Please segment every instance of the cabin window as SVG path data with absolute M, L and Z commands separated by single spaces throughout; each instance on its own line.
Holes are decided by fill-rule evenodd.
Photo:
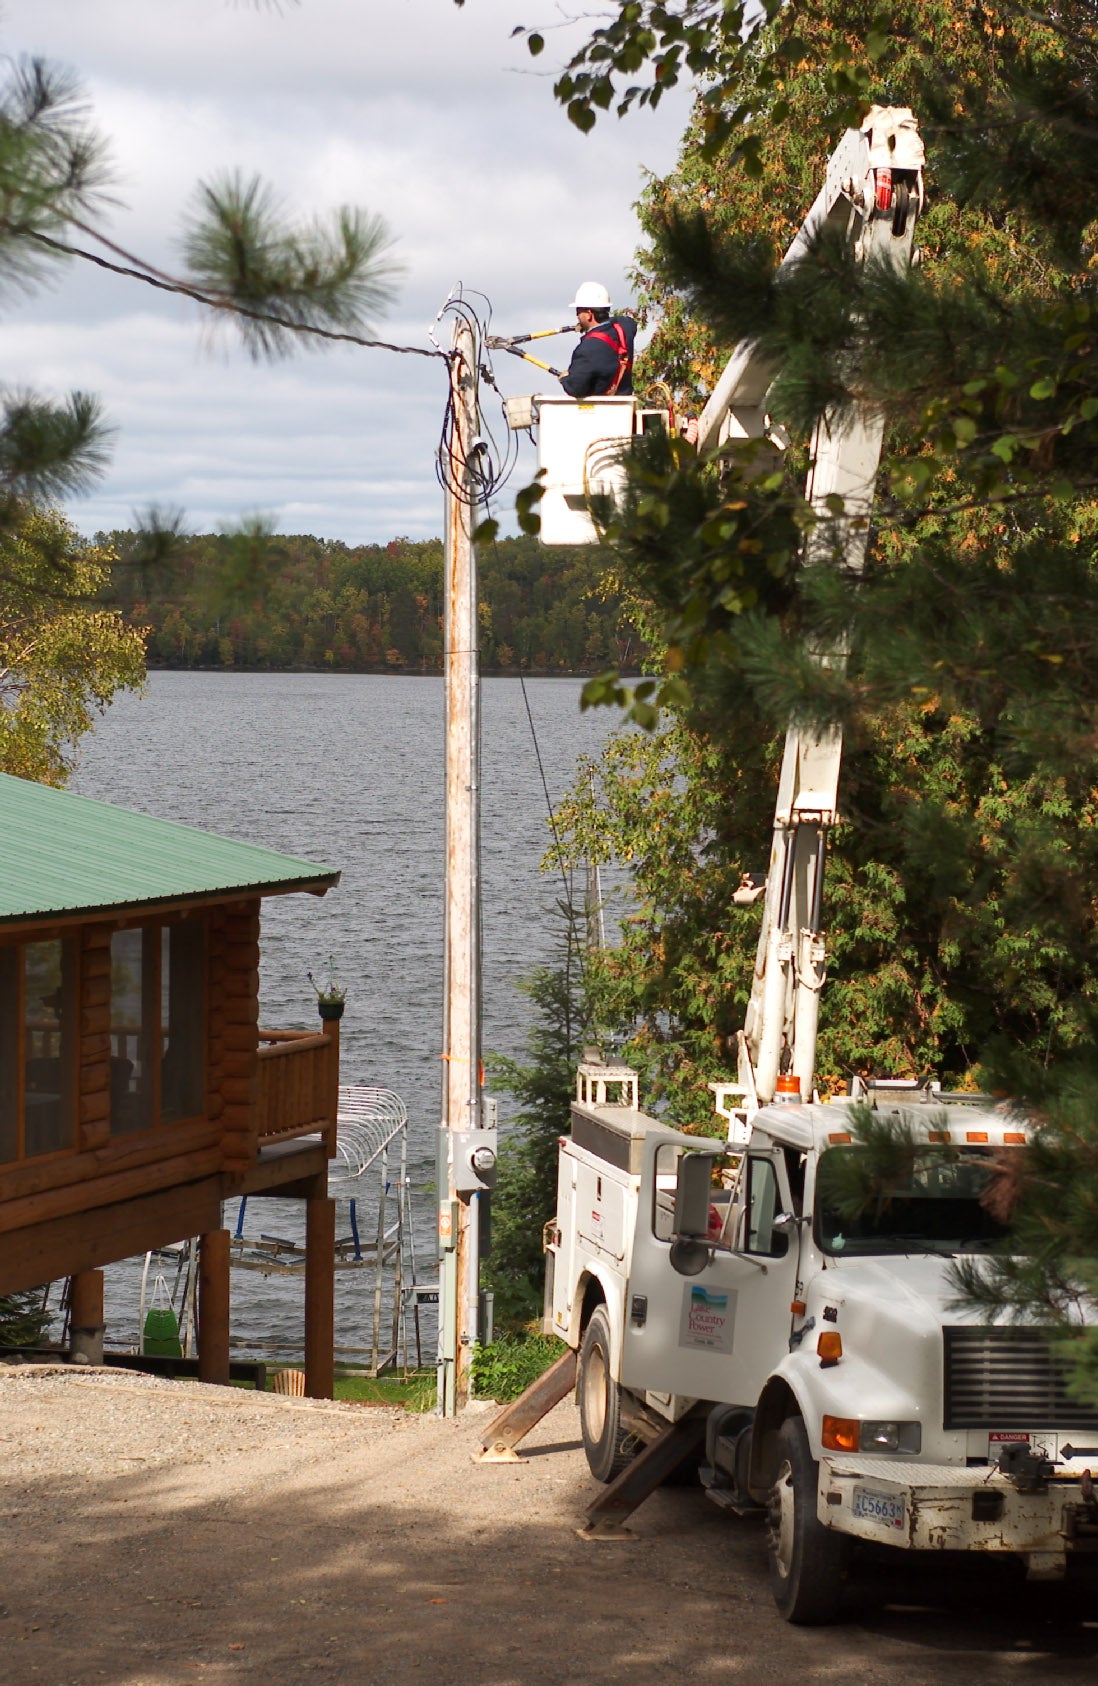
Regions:
M 112 1134 L 127 1134 L 201 1113 L 204 1087 L 204 929 L 199 923 L 183 922 L 176 925 L 134 928 L 113 932 L 111 942 L 111 1040 L 110 1081 Z
M 0 949 L 0 1164 L 54 1153 L 73 1147 L 75 1130 L 75 993 L 76 955 L 73 941 L 56 939 Z
M 73 1146 L 74 1122 L 74 1009 L 75 955 L 72 941 L 56 939 L 28 944 L 24 947 L 25 1077 L 24 1120 L 26 1157 L 51 1153 Z

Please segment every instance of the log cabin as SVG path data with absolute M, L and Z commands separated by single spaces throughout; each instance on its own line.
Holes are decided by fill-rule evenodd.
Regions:
M 263 897 L 298 892 L 322 895 L 338 882 L 338 871 L 57 789 L 0 774 L 0 1294 L 70 1277 L 73 1343 L 102 1341 L 102 1266 L 192 1236 L 200 1237 L 199 1376 L 226 1383 L 229 1370 L 229 1234 L 222 1224 L 222 1202 L 230 1196 L 260 1194 L 305 1199 L 307 1219 L 305 1316 L 306 1392 L 322 1398 L 332 1394 L 334 1209 L 327 1190 L 328 1161 L 336 1151 L 340 1006 L 324 1007 L 316 1032 L 259 1028 L 260 906 Z

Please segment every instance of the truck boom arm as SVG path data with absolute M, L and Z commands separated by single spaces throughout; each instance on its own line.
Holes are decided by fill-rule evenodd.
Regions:
M 791 723 L 787 733 L 776 808 L 762 924 L 745 1027 L 739 1037 L 739 1077 L 749 1111 L 773 1099 L 780 1070 L 792 1071 L 806 1100 L 812 1093 L 820 990 L 824 982 L 826 953 L 822 929 L 823 883 L 829 832 L 836 819 L 842 739 L 837 731 L 814 735 Z M 824 227 L 839 228 L 851 242 L 859 262 L 907 266 L 911 263 L 914 229 L 922 199 L 923 148 L 915 119 L 908 109 L 872 107 L 860 130 L 848 130 L 829 163 L 825 184 L 783 259 L 781 268 L 804 260 Z M 884 433 L 884 416 L 863 406 L 845 415 L 822 417 L 813 436 L 807 497 L 821 520 L 806 544 L 807 559 L 838 555 L 843 568 L 859 573 L 864 566 L 869 522 Z M 699 420 L 699 450 L 712 450 L 733 439 L 767 437 L 780 444 L 766 407 L 775 370 L 752 341 L 743 341 L 734 351 Z M 841 664 L 845 653 L 833 649 L 819 659 Z M 836 519 L 831 512 L 836 495 L 843 500 L 843 513 Z

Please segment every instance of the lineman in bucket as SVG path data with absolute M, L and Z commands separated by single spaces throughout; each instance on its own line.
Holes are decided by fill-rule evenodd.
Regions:
M 573 304 L 582 337 L 572 356 L 567 373 L 560 378 L 565 394 L 578 399 L 594 396 L 627 396 L 633 394 L 632 373 L 636 323 L 627 316 L 611 315 L 610 294 L 602 284 L 589 281 L 579 285 Z

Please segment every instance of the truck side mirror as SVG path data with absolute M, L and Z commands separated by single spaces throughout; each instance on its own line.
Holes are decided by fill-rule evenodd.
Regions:
M 679 1159 L 674 1208 L 673 1232 L 674 1236 L 705 1237 L 708 1231 L 709 1211 L 712 1198 L 711 1177 L 714 1155 L 709 1153 L 684 1152 Z
M 712 1250 L 706 1240 L 712 1195 L 710 1178 L 715 1154 L 702 1152 L 684 1152 L 679 1159 L 675 1196 L 672 1236 L 669 1258 L 672 1268 L 680 1275 L 693 1276 L 704 1270 Z
M 711 1248 L 702 1241 L 677 1235 L 671 1242 L 669 1252 L 669 1261 L 673 1270 L 678 1274 L 689 1277 L 698 1275 L 705 1267 L 711 1255 Z

